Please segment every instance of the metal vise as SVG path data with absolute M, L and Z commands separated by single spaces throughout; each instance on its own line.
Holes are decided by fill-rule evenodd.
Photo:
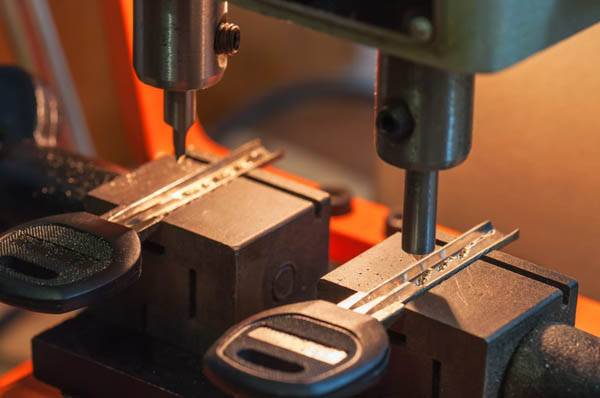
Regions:
M 142 279 L 130 290 L 106 302 L 100 303 L 90 310 L 107 321 L 139 331 L 194 352 L 200 352 L 229 326 L 262 309 L 315 296 L 317 281 L 328 269 L 329 196 L 325 193 L 260 170 L 255 170 L 246 177 L 239 178 L 168 216 L 144 243 Z M 151 162 L 90 192 L 84 205 L 90 212 L 101 214 L 113 207 L 139 198 L 194 169 L 201 168 L 207 159 L 176 161 L 169 156 Z
M 493 252 L 409 304 L 404 312 L 389 332 L 392 354 L 387 374 L 379 385 L 367 393 L 364 397 L 397 396 L 443 398 L 466 397 L 503 397 L 507 388 L 505 375 L 512 362 L 513 354 L 526 335 L 535 328 L 551 323 L 574 324 L 578 286 L 574 280 L 501 252 Z M 319 286 L 319 297 L 334 303 L 358 291 L 366 291 L 394 274 L 394 270 L 414 262 L 414 257 L 399 250 L 402 236 L 398 233 L 323 277 Z M 588 391 L 599 379 L 597 375 L 581 385 L 579 391 Z M 452 238 L 443 234 L 437 234 L 438 244 L 446 243 Z M 510 383 L 523 378 L 511 376 Z M 586 357 L 589 353 L 581 352 L 576 354 Z M 517 391 L 528 391 L 525 387 Z

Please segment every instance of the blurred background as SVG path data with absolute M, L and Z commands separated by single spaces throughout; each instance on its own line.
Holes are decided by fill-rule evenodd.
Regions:
M 494 220 L 501 229 L 522 228 L 521 240 L 508 248 L 511 253 L 578 279 L 583 294 L 600 299 L 600 261 L 596 256 L 600 242 L 600 120 L 600 25 L 498 74 L 477 76 L 473 150 L 467 161 L 461 166 L 440 175 L 439 223 L 462 231 L 485 219 Z M 269 147 L 284 147 L 287 156 L 277 166 L 321 183 L 348 186 L 354 194 L 398 208 L 402 205 L 403 173 L 381 162 L 373 149 L 372 130 L 373 83 L 375 74 L 375 51 L 280 21 L 258 15 L 232 6 L 229 14 L 242 28 L 242 50 L 231 59 L 223 82 L 199 95 L 199 117 L 204 128 L 213 139 L 226 146 L 234 146 L 253 137 L 261 137 Z M 120 107 L 118 84 L 111 71 L 111 36 L 102 14 L 102 2 L 115 0 L 48 0 L 83 110 L 95 156 L 130 168 L 139 163 L 139 149 L 126 139 L 128 110 Z M 26 315 L 3 308 L 0 324 L 0 368 L 9 367 L 29 356 L 29 338 L 60 317 Z M 0 64 L 23 63 L 9 26 L 11 16 L 5 12 L 0 15 Z

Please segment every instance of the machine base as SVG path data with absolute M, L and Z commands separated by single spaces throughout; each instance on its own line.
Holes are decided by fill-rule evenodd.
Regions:
M 192 397 L 227 397 L 205 379 L 201 370 L 202 357 L 165 343 L 160 342 L 145 335 L 113 327 L 97 320 L 89 314 L 84 313 L 34 337 L 32 341 L 32 353 L 36 378 L 60 389 L 66 394 L 88 398 L 118 396 L 157 398 Z
M 381 383 L 364 393 L 363 397 L 396 396 L 400 395 L 437 398 L 494 397 L 501 395 L 503 377 L 512 355 L 524 336 L 539 325 L 554 322 L 573 325 L 577 298 L 577 283 L 569 278 L 500 252 L 493 252 L 454 276 L 451 281 L 439 285 L 407 306 L 403 314 L 394 325 L 390 334 L 392 353 L 388 371 Z M 226 397 L 203 377 L 201 367 L 202 356 L 160 341 L 145 334 L 118 327 L 89 311 L 35 337 L 32 342 L 34 373 L 37 378 L 71 395 L 89 398 L 113 396 L 176 397 Z M 396 234 L 321 278 L 319 289 L 321 299 L 336 302 L 359 290 L 366 290 L 395 273 L 399 267 L 415 260 L 399 250 L 401 235 Z

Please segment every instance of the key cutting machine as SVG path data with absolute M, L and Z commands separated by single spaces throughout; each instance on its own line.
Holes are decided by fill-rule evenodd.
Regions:
M 12 106 L 0 111 L 3 144 L 0 148 L 1 222 L 7 232 L 0 237 L 0 300 L 35 311 L 58 312 L 86 307 L 83 312 L 32 339 L 33 375 L 22 378 L 11 372 L 2 390 L 6 396 L 78 396 L 222 397 L 235 390 L 235 378 L 229 386 L 215 385 L 203 374 L 202 359 L 206 351 L 227 329 L 254 314 L 292 302 L 299 314 L 304 301 L 318 298 L 335 304 L 355 294 L 365 294 L 387 279 L 407 274 L 419 259 L 452 240 L 452 231 L 436 226 L 438 173 L 462 163 L 470 151 L 475 74 L 499 71 L 600 21 L 600 4 L 591 0 L 399 0 L 395 1 L 321 0 L 235 0 L 237 5 L 379 49 L 374 130 L 378 155 L 386 162 L 406 170 L 403 222 L 384 240 L 386 208 L 355 198 L 349 211 L 332 213 L 329 194 L 274 170 L 259 169 L 278 155 L 253 142 L 227 155 L 197 135 L 196 92 L 218 83 L 240 45 L 240 28 L 229 20 L 226 2 L 211 0 L 124 0 L 105 5 L 123 21 L 115 47 L 134 39 L 127 59 L 136 70 L 119 75 L 125 87 L 121 102 L 128 105 L 134 122 L 145 127 L 147 136 L 172 134 L 175 156 L 165 156 L 128 171 L 29 139 L 42 123 L 36 80 L 12 67 L 1 71 L 12 85 L 0 94 Z M 577 283 L 572 279 L 494 250 L 474 257 L 468 266 L 411 300 L 387 328 L 389 362 L 351 395 L 371 397 L 600 397 L 600 344 L 595 337 L 573 327 L 577 305 Z M 282 344 L 268 340 L 259 354 L 243 359 L 277 374 L 302 369 L 302 364 L 276 360 Z M 443 260 L 403 281 L 416 283 L 447 269 Z M 160 116 L 153 100 L 144 84 L 163 89 L 164 107 Z M 208 151 L 185 150 L 188 129 L 191 137 Z M 329 353 L 326 340 L 298 342 Z M 306 396 L 323 396 L 322 391 L 303 390 Z M 30 123 L 14 123 L 16 112 Z M 164 118 L 170 130 L 157 123 Z M 329 263 L 343 264 L 330 270 Z

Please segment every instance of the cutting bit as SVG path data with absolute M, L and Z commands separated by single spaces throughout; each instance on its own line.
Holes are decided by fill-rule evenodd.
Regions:
M 175 157 L 178 159 L 185 155 L 185 146 L 187 133 L 189 129 L 197 119 L 196 90 L 182 91 L 165 90 L 164 95 L 164 116 L 165 122 L 173 128 L 173 141 L 175 153 Z

